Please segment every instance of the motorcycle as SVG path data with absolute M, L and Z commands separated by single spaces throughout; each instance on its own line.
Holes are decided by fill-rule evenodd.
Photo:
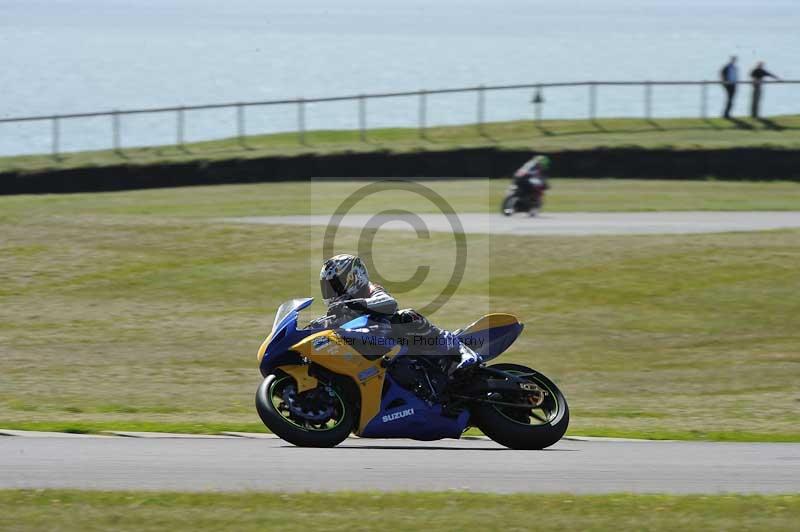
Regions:
M 513 449 L 542 449 L 557 443 L 568 429 L 569 411 L 565 397 L 552 381 L 536 370 L 517 364 L 485 364 L 504 352 L 517 338 L 524 327 L 514 315 L 500 313 L 489 314 L 455 333 L 460 340 L 480 354 L 484 363 L 449 376 L 445 358 L 415 353 L 414 345 L 375 334 L 365 314 L 334 328 L 316 327 L 297 328 L 299 313 L 313 303 L 313 297 L 286 301 L 278 308 L 271 332 L 261 345 L 257 355 L 262 380 L 256 392 L 256 409 L 264 425 L 282 439 L 301 447 L 333 447 L 345 440 L 351 433 L 363 438 L 407 438 L 427 441 L 459 437 L 473 425 L 494 441 Z
M 527 162 L 514 173 L 514 180 L 507 190 L 501 206 L 501 212 L 506 216 L 510 216 L 515 213 L 520 212 L 528 213 L 532 217 L 536 216 L 542 207 L 545 192 L 549 187 L 537 164 L 536 157 Z

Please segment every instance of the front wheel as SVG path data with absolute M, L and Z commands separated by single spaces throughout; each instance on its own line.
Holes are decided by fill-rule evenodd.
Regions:
M 508 194 L 504 199 L 501 206 L 501 211 L 505 216 L 509 216 L 513 214 L 516 208 L 517 198 L 515 194 Z
M 472 410 L 472 420 L 477 427 L 494 441 L 512 449 L 542 449 L 551 446 L 560 440 L 566 432 L 569 422 L 569 410 L 565 397 L 553 382 L 542 374 L 530 368 L 514 364 L 497 364 L 490 367 L 494 369 L 501 370 L 512 376 L 523 379 L 532 385 L 529 393 L 493 394 L 486 398 L 486 402 L 477 403 Z M 526 406 L 515 406 L 522 404 Z
M 345 440 L 351 432 L 355 423 L 355 416 L 352 406 L 347 404 L 343 394 L 335 388 L 321 385 L 316 388 L 299 393 L 294 379 L 286 374 L 281 373 L 268 375 L 258 387 L 255 400 L 258 413 L 262 421 L 273 433 L 292 444 L 303 447 L 333 447 Z

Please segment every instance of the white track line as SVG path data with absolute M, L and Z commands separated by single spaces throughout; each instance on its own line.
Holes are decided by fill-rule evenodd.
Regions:
M 276 439 L 279 437 L 270 433 L 259 433 L 237 432 L 222 432 L 222 434 L 228 436 L 232 436 L 241 438 L 258 439 Z
M 116 431 L 115 431 L 104 431 L 104 433 L 122 437 L 141 438 L 169 438 L 192 439 L 231 439 L 237 437 L 230 435 L 194 434 L 175 433 L 155 432 Z
M 31 431 L 27 431 L 0 428 L 0 436 L 26 437 L 35 438 L 83 438 L 112 437 L 107 435 L 88 434 L 84 434 L 64 432 Z
M 269 433 L 260 433 L 227 431 L 220 434 L 198 434 L 132 431 L 104 431 L 100 434 L 80 434 L 64 432 L 30 431 L 0 428 L 0 436 L 28 437 L 33 438 L 101 438 L 118 437 L 164 439 L 168 438 L 183 439 L 232 439 L 236 438 L 259 439 L 279 439 L 276 435 Z M 654 440 L 630 438 L 598 437 L 586 436 L 565 436 L 563 440 L 592 442 L 590 441 L 609 442 L 673 442 L 677 440 Z M 489 440 L 487 436 L 473 435 L 465 435 L 460 439 L 469 440 Z M 353 435 L 349 438 L 359 438 Z
M 566 436 L 562 439 L 576 441 L 593 442 L 591 441 L 608 442 L 646 442 L 650 443 L 667 442 L 674 442 L 677 440 L 671 440 L 661 439 L 657 440 L 634 438 L 601 437 L 583 436 Z

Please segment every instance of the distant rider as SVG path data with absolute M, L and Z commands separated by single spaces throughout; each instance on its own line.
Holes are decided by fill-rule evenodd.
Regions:
M 397 335 L 408 341 L 408 345 L 428 345 L 434 353 L 449 357 L 455 363 L 455 367 L 451 368 L 451 373 L 480 363 L 480 356 L 467 346 L 462 343 L 454 333 L 438 328 L 419 313 L 411 309 L 398 309 L 397 301 L 381 286 L 370 282 L 367 269 L 360 258 L 350 254 L 339 254 L 325 261 L 320 272 L 320 285 L 323 299 L 328 307 L 328 315 L 317 319 L 311 322 L 310 327 L 334 327 L 342 324 L 359 315 L 369 314 L 372 320 L 386 324 L 390 334 Z
M 532 158 L 525 163 L 514 173 L 513 182 L 517 189 L 517 196 L 523 200 L 525 204 L 530 204 L 530 215 L 534 217 L 541 206 L 541 196 L 545 190 L 550 188 L 547 177 L 547 174 L 550 168 L 550 160 L 548 156 L 540 155 Z M 512 214 L 508 212 L 505 214 Z

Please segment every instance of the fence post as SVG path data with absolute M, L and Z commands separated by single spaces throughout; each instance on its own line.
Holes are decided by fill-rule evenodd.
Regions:
M 245 111 L 244 107 L 242 103 L 238 103 L 236 106 L 237 128 L 237 135 L 239 143 L 243 145 L 245 141 Z
M 52 116 L 52 126 L 51 130 L 52 134 L 52 153 L 55 158 L 58 158 L 60 154 L 60 125 L 58 116 Z
M 298 107 L 297 110 L 297 121 L 298 137 L 300 144 L 305 145 L 306 141 L 305 136 L 305 102 L 303 98 L 297 100 Z
M 366 100 L 363 94 L 358 97 L 358 108 L 359 126 L 359 130 L 360 138 L 361 142 L 366 142 Z
M 184 146 L 184 108 L 182 107 L 176 111 L 176 142 L 177 146 L 182 147 Z
M 120 140 L 120 124 L 119 111 L 115 109 L 112 113 L 112 143 L 114 151 L 119 151 L 121 143 Z
M 476 115 L 478 134 L 483 135 L 484 133 L 485 104 L 485 87 L 482 85 L 480 85 L 477 90 L 477 108 Z
M 652 117 L 652 81 L 645 81 L 645 118 L 650 121 Z
M 708 87 L 708 83 L 704 81 L 701 85 L 701 118 L 706 119 L 708 114 L 707 109 Z
M 537 125 L 541 122 L 542 116 L 542 104 L 544 103 L 544 99 L 541 85 L 538 85 L 532 99 L 532 103 L 534 104 L 534 120 Z
M 424 90 L 420 90 L 419 93 L 418 121 L 418 128 L 419 138 L 423 139 L 426 138 L 427 98 L 427 92 Z
M 596 118 L 597 96 L 597 86 L 595 82 L 591 82 L 589 85 L 589 117 L 593 122 Z

